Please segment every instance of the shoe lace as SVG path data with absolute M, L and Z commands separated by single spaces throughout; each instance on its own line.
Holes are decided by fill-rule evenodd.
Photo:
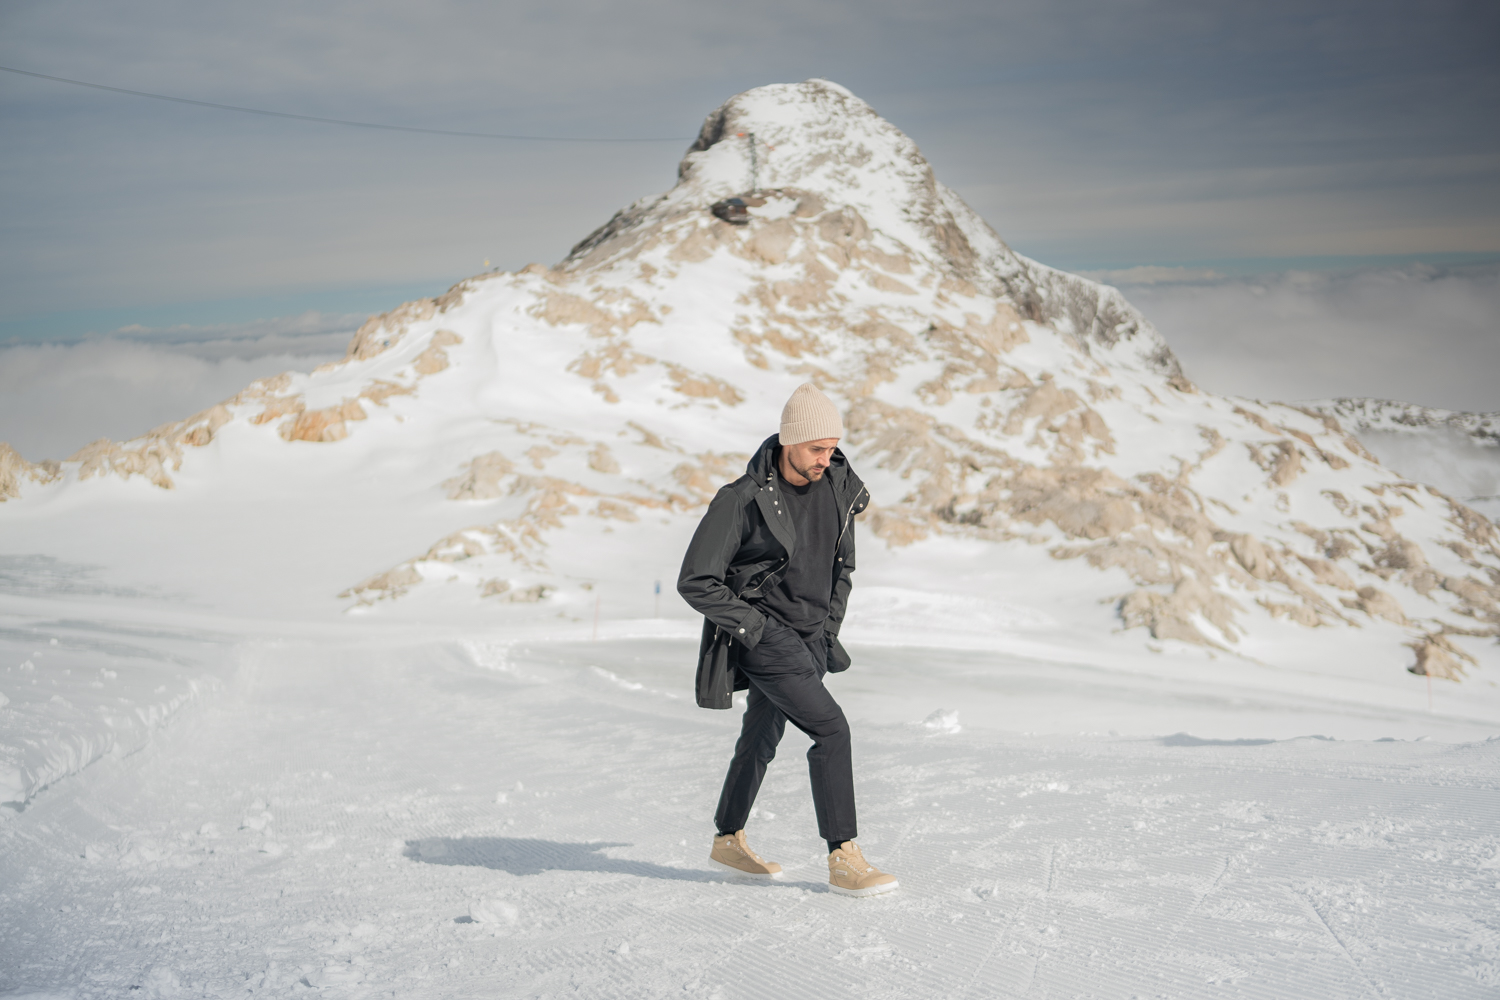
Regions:
M 743 841 L 736 839 L 733 841 L 739 849 L 750 858 L 757 862 L 764 863 L 761 857 Z

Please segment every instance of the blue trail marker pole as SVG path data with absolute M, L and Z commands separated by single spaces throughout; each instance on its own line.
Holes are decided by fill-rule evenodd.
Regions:
M 659 618 L 659 601 L 661 590 L 661 583 L 659 580 L 655 582 L 654 591 L 654 618 Z

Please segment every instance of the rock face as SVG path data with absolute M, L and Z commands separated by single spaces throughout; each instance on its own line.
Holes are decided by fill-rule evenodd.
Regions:
M 40 463 L 30 463 L 6 443 L 0 441 L 0 503 L 20 496 L 23 484 L 27 481 L 46 484 L 60 478 L 61 464 L 55 461 L 44 461 Z
M 1287 629 L 1384 629 L 1413 649 L 1412 670 L 1457 680 L 1500 626 L 1500 537 L 1488 519 L 1437 488 L 1385 469 L 1348 430 L 1345 411 L 1220 398 L 1194 387 L 1157 331 L 1114 290 L 1018 256 L 934 174 L 911 140 L 845 89 L 815 80 L 746 91 L 708 116 L 669 193 L 632 204 L 578 244 L 561 264 L 476 278 L 367 322 L 339 365 L 258 384 L 222 406 L 126 445 L 92 445 L 65 466 L 80 478 L 106 469 L 168 486 L 187 446 L 210 443 L 225 421 L 272 426 L 293 447 L 373 434 L 428 434 L 374 415 L 447 428 L 445 443 L 464 442 L 467 456 L 431 481 L 445 502 L 483 504 L 484 519 L 350 588 L 344 596 L 368 603 L 455 578 L 500 601 L 538 601 L 588 572 L 586 554 L 556 543 L 587 528 L 648 540 L 649 523 L 694 520 L 715 490 L 742 470 L 745 452 L 773 429 L 782 401 L 798 382 L 811 379 L 845 407 L 848 451 L 872 487 L 867 522 L 877 538 L 906 553 L 940 552 L 943 539 L 993 546 L 995 554 L 1042 546 L 1056 565 L 1045 586 L 1097 588 L 1113 602 L 1121 626 L 1156 640 L 1235 651 L 1254 638 L 1263 658 Z M 729 196 L 745 200 L 749 222 L 733 226 L 709 210 Z

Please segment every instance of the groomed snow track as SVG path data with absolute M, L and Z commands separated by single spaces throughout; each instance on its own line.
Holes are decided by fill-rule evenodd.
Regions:
M 355 647 L 299 645 L 262 649 L 222 696 L 194 710 L 136 756 L 102 762 L 48 790 L 0 827 L 0 988 L 78 998 L 134 996 L 525 997 L 1266 997 L 1494 997 L 1500 979 L 1500 740 L 1465 743 L 1029 737 L 921 724 L 856 724 L 862 844 L 874 862 L 900 876 L 900 892 L 854 901 L 829 893 L 801 760 L 802 737 L 789 733 L 762 795 L 751 832 L 756 849 L 787 866 L 784 883 L 727 883 L 707 866 L 708 820 L 738 714 L 701 712 L 656 683 L 662 661 L 688 672 L 688 642 L 615 641 L 575 645 Z

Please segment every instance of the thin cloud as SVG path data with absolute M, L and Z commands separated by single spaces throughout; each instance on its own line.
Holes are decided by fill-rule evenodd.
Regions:
M 132 324 L 118 328 L 107 339 L 174 348 L 177 353 L 207 360 L 234 358 L 246 360 L 275 355 L 309 357 L 314 356 L 341 355 L 352 334 L 367 318 L 361 314 L 325 314 L 315 310 L 293 316 L 277 317 L 235 324 L 195 325 L 184 324 L 167 327 L 150 327 Z
M 1138 265 L 1128 268 L 1109 270 L 1079 272 L 1085 276 L 1104 283 L 1123 286 L 1128 285 L 1139 286 L 1197 284 L 1221 281 L 1227 276 L 1213 269 L 1151 265 Z
M 111 337 L 90 339 L 67 344 L 21 344 L 0 348 L 0 437 L 29 459 L 64 458 L 96 438 L 128 439 L 169 421 L 180 419 L 234 395 L 252 381 L 288 370 L 307 370 L 342 356 L 353 329 L 363 317 L 328 317 L 313 313 L 246 324 L 152 330 L 140 326 L 123 328 Z
M 1376 397 L 1476 413 L 1500 409 L 1500 264 L 1455 268 L 1422 266 L 1370 268 L 1343 272 L 1292 271 L 1219 280 L 1121 284 L 1122 291 L 1162 332 L 1193 380 L 1215 392 L 1275 400 Z

